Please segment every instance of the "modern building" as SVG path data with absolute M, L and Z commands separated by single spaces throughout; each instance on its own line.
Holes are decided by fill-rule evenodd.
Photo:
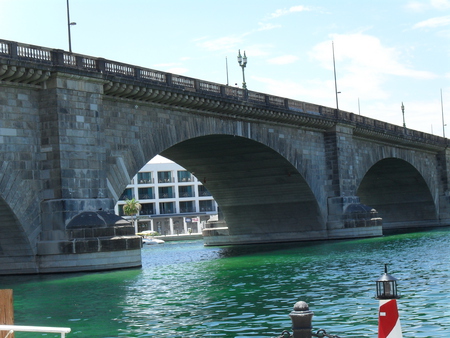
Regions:
M 135 198 L 142 206 L 138 217 L 138 231 L 150 230 L 156 231 L 162 235 L 171 235 L 201 232 L 205 222 L 218 213 L 217 204 L 211 195 L 198 179 L 185 169 L 179 165 L 161 156 L 156 156 L 141 169 L 126 188 L 115 207 L 116 214 L 131 219 L 135 217 L 124 216 L 123 207 L 125 200 Z

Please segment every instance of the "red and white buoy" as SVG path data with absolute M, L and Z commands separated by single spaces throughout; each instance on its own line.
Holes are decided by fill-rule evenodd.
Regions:
M 397 285 L 396 283 L 397 279 L 387 273 L 387 266 L 385 263 L 385 273 L 376 281 L 377 289 L 377 299 L 379 299 L 379 315 L 378 338 L 402 338 L 402 334 L 400 321 L 396 299 L 400 298 L 397 292 Z

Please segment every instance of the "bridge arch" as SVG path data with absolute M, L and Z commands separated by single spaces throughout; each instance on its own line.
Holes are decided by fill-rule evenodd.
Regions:
M 428 184 L 422 174 L 412 164 L 405 160 L 399 158 L 389 157 L 381 160 L 375 163 L 366 173 L 360 183 L 357 190 L 357 194 L 360 198 L 362 203 L 375 208 L 383 219 L 383 226 L 386 228 L 397 227 L 410 227 L 413 225 L 420 225 L 421 222 L 428 225 L 433 221 L 437 220 L 437 212 L 434 200 Z
M 230 235 L 245 235 L 252 234 L 267 241 L 271 233 L 275 232 L 279 235 L 284 232 L 289 233 L 296 232 L 315 231 L 324 229 L 324 224 L 317 201 L 305 178 L 301 175 L 297 168 L 278 152 L 266 145 L 248 138 L 230 135 L 216 134 L 189 139 L 176 144 L 161 152 L 161 155 L 178 163 L 196 176 L 213 195 L 225 217 L 229 228 Z

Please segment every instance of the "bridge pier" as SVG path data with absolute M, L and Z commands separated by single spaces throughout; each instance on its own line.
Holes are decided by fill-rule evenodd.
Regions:
M 54 73 L 40 94 L 40 112 L 42 124 L 41 140 L 43 151 L 41 176 L 43 183 L 41 210 L 41 231 L 37 245 L 37 271 L 42 272 L 98 270 L 141 266 L 141 238 L 135 235 L 134 226 L 114 215 L 114 200 L 108 197 L 106 177 L 106 165 L 105 128 L 102 113 L 102 97 L 104 81 L 95 76 L 83 76 L 79 74 Z
M 77 200 L 63 200 L 44 202 L 42 207 L 43 211 L 42 216 L 43 223 L 41 235 L 37 245 L 37 270 L 41 273 L 47 273 L 71 271 L 93 271 L 132 267 L 137 267 L 141 265 L 141 257 L 140 250 L 142 245 L 140 237 L 135 235 L 134 225 L 114 214 L 114 209 L 106 208 L 113 202 L 109 199 L 79 199 Z

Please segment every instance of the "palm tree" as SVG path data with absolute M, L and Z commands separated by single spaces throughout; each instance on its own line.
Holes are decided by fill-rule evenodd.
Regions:
M 137 215 L 141 209 L 141 204 L 134 198 L 130 199 L 132 200 L 126 199 L 125 203 L 126 203 L 123 207 L 123 211 L 125 215 L 130 216 L 135 216 L 134 227 L 135 225 L 135 230 L 136 234 L 138 232 L 137 221 Z

